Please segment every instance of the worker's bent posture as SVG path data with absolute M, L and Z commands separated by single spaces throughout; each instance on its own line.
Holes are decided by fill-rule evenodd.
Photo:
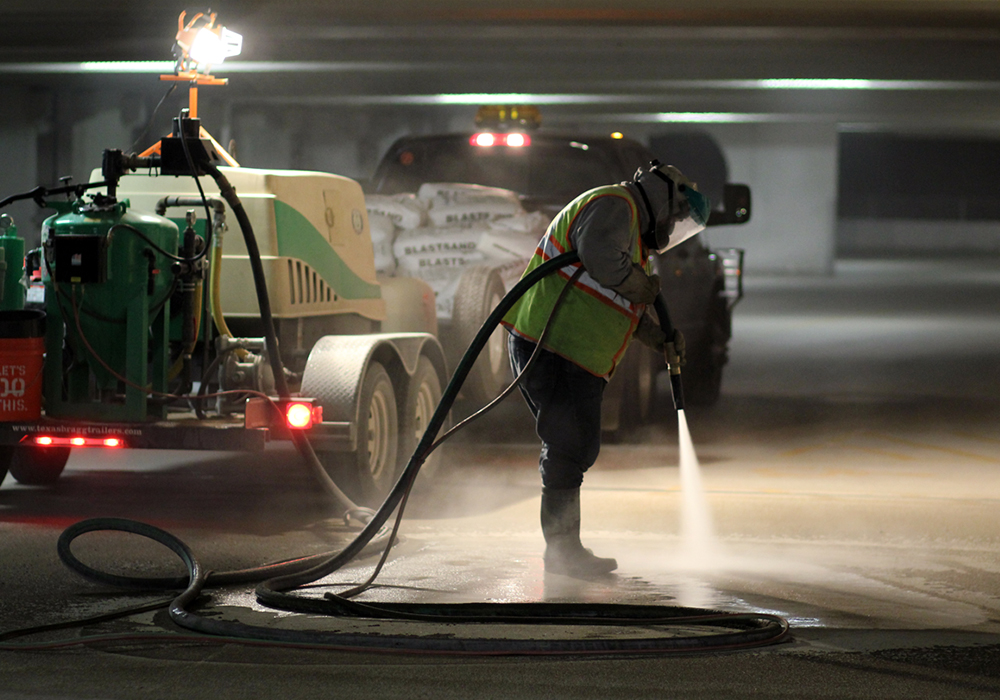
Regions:
M 651 253 L 664 251 L 702 230 L 709 214 L 709 203 L 677 169 L 656 163 L 637 172 L 633 181 L 596 188 L 577 197 L 553 219 L 528 265 L 527 271 L 560 254 L 576 249 L 581 261 L 543 279 L 525 294 L 503 319 L 508 330 L 511 364 L 518 375 L 531 356 L 562 288 L 581 265 L 585 268 L 561 306 L 538 359 L 519 387 L 536 420 L 536 431 L 541 440 L 540 469 L 542 479 L 541 524 L 546 543 L 545 572 L 585 578 L 606 574 L 617 568 L 616 559 L 596 557 L 580 541 L 580 489 L 585 471 L 595 463 L 600 448 L 602 396 L 607 380 L 615 370 L 633 336 L 660 353 L 667 339 L 645 308 L 655 300 L 660 286 L 658 277 L 651 274 Z

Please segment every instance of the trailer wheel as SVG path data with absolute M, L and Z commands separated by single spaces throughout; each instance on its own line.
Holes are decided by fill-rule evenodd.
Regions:
M 455 367 L 479 331 L 483 323 L 505 295 L 504 283 L 496 269 L 484 266 L 475 266 L 462 273 L 455 295 L 452 325 L 447 348 L 449 366 Z M 499 325 L 491 336 L 468 376 L 462 388 L 463 395 L 472 402 L 482 404 L 494 399 L 507 384 L 509 373 L 509 365 L 505 332 Z
M 430 360 L 425 356 L 421 356 L 414 374 L 410 379 L 404 411 L 401 421 L 400 460 L 401 469 L 405 466 L 419 443 L 442 397 L 442 391 L 438 374 Z M 441 461 L 439 452 L 435 451 L 425 460 L 420 473 L 428 477 L 437 469 Z
M 358 423 L 358 448 L 354 455 L 354 470 L 357 476 L 361 499 L 368 505 L 378 505 L 394 484 L 399 474 L 398 448 L 399 442 L 399 425 L 395 393 L 389 374 L 379 362 L 371 362 L 364 378 L 360 397 Z
M 33 447 L 17 447 L 12 449 L 12 457 L 9 463 L 9 472 L 19 483 L 27 485 L 47 485 L 55 483 L 59 478 L 65 467 L 72 449 L 68 447 Z

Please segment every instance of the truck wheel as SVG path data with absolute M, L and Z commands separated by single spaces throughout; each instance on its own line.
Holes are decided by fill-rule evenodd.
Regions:
M 379 362 L 372 362 L 369 366 L 362 384 L 357 432 L 358 448 L 354 455 L 354 467 L 360 490 L 360 496 L 365 505 L 378 505 L 394 484 L 399 472 L 398 448 L 399 442 L 399 425 L 395 394 L 391 380 L 387 372 Z
M 11 474 L 19 483 L 27 485 L 47 485 L 55 483 L 59 478 L 65 467 L 72 449 L 68 447 L 33 447 L 18 447 L 12 449 L 13 454 L 9 464 L 9 470 Z
M 452 324 L 447 351 L 450 366 L 455 367 L 475 337 L 484 322 L 506 293 L 500 274 L 493 268 L 478 265 L 467 270 L 462 274 L 455 294 Z M 472 402 L 482 404 L 494 399 L 508 383 L 509 365 L 505 332 L 499 325 L 491 336 L 468 376 L 462 388 L 463 395 Z
M 633 387 L 635 403 L 635 416 L 638 422 L 644 425 L 649 423 L 655 419 L 654 408 L 656 401 L 656 376 L 659 370 L 665 366 L 665 362 L 655 353 L 642 346 L 638 351 L 636 369 L 633 380 Z
M 620 370 L 623 375 L 620 381 L 624 382 L 620 399 L 618 425 L 617 429 L 610 432 L 609 438 L 613 441 L 627 441 L 640 427 L 649 423 L 655 418 L 653 413 L 656 391 L 656 373 L 662 364 L 655 353 L 636 343 L 637 347 L 630 349 Z
M 8 472 L 12 459 L 13 461 L 15 447 L 11 446 L 0 447 L 0 485 L 4 480 Z
M 419 360 L 416 370 L 409 383 L 404 411 L 401 421 L 400 458 L 400 470 L 405 466 L 423 436 L 430 421 L 442 397 L 442 391 L 438 375 L 430 360 L 423 355 Z M 431 453 L 422 466 L 420 473 L 425 476 L 431 476 L 441 463 L 440 453 L 436 451 Z
M 723 368 L 728 361 L 728 343 L 731 336 L 731 314 L 723 299 L 719 299 L 713 306 L 713 310 L 704 339 L 698 346 L 695 353 L 688 352 L 687 362 L 681 371 L 685 402 L 691 406 L 706 407 L 714 405 L 720 398 Z

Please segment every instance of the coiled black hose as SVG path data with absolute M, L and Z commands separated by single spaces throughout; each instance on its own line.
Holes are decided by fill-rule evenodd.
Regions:
M 524 277 L 491 313 L 460 362 L 418 446 L 385 501 L 354 540 L 337 554 L 322 554 L 240 571 L 207 573 L 187 546 L 173 535 L 153 526 L 121 519 L 93 519 L 71 526 L 59 537 L 58 554 L 69 567 L 92 581 L 133 588 L 185 588 L 169 605 L 170 618 L 182 627 L 214 636 L 292 643 L 322 644 L 342 649 L 384 650 L 460 654 L 570 654 L 663 653 L 688 650 L 731 649 L 775 643 L 788 633 L 787 621 L 770 614 L 730 614 L 662 606 L 529 603 L 507 604 L 363 604 L 330 594 L 323 599 L 291 595 L 289 591 L 314 582 L 345 566 L 370 545 L 405 495 L 428 454 L 470 369 L 502 317 L 523 293 L 544 276 L 579 260 L 573 251 L 546 262 Z M 368 634 L 330 630 L 288 630 L 206 618 L 187 609 L 206 586 L 258 582 L 257 599 L 268 606 L 302 613 L 430 622 L 497 624 L 529 624 L 664 628 L 665 634 L 642 638 L 533 639 L 461 638 L 450 635 Z M 166 545 L 181 558 L 188 570 L 187 578 L 147 579 L 118 576 L 95 570 L 78 561 L 69 548 L 76 537 L 96 530 L 115 530 L 139 534 Z M 677 626 L 712 629 L 713 633 L 675 634 Z

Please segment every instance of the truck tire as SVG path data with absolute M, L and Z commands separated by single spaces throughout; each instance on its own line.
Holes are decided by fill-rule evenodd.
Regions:
M 656 419 L 654 412 L 656 395 L 656 374 L 663 364 L 655 353 L 636 343 L 637 347 L 630 348 L 621 366 L 616 372 L 611 382 L 621 382 L 620 396 L 613 396 L 609 391 L 604 394 L 609 406 L 602 412 L 603 429 L 609 442 L 627 442 L 637 433 L 638 429 Z M 615 409 L 617 403 L 617 417 L 610 413 Z
M 0 447 L 0 485 L 4 480 L 8 472 L 11 461 L 13 460 L 15 447 L 11 446 Z
M 400 422 L 400 469 L 404 468 L 424 434 L 429 423 L 442 397 L 442 391 L 438 374 L 430 360 L 425 356 L 421 356 L 418 362 L 417 368 L 409 382 L 404 410 Z M 436 451 L 430 454 L 422 466 L 420 474 L 426 477 L 432 475 L 440 465 L 440 452 Z
M 716 404 L 721 394 L 723 369 L 728 360 L 728 345 L 731 334 L 731 313 L 723 298 L 718 298 L 713 301 L 712 310 L 704 336 L 698 344 L 687 353 L 687 361 L 681 372 L 685 403 L 695 407 L 708 407 Z
M 634 366 L 629 373 L 623 409 L 626 415 L 626 420 L 636 425 L 646 425 L 655 420 L 654 409 L 656 398 L 656 376 L 659 370 L 665 366 L 665 362 L 657 355 L 644 346 L 635 348 Z
M 483 266 L 468 268 L 461 276 L 454 298 L 453 317 L 446 350 L 450 367 L 456 367 L 484 322 L 506 293 L 500 274 L 494 268 Z M 509 363 L 505 331 L 499 325 L 491 336 L 468 376 L 462 388 L 463 396 L 476 404 L 484 404 L 496 397 L 506 386 L 509 380 Z
M 33 447 L 17 447 L 12 449 L 12 457 L 9 463 L 9 472 L 19 483 L 27 485 L 49 485 L 55 483 L 59 478 L 65 467 L 72 449 L 68 447 Z

